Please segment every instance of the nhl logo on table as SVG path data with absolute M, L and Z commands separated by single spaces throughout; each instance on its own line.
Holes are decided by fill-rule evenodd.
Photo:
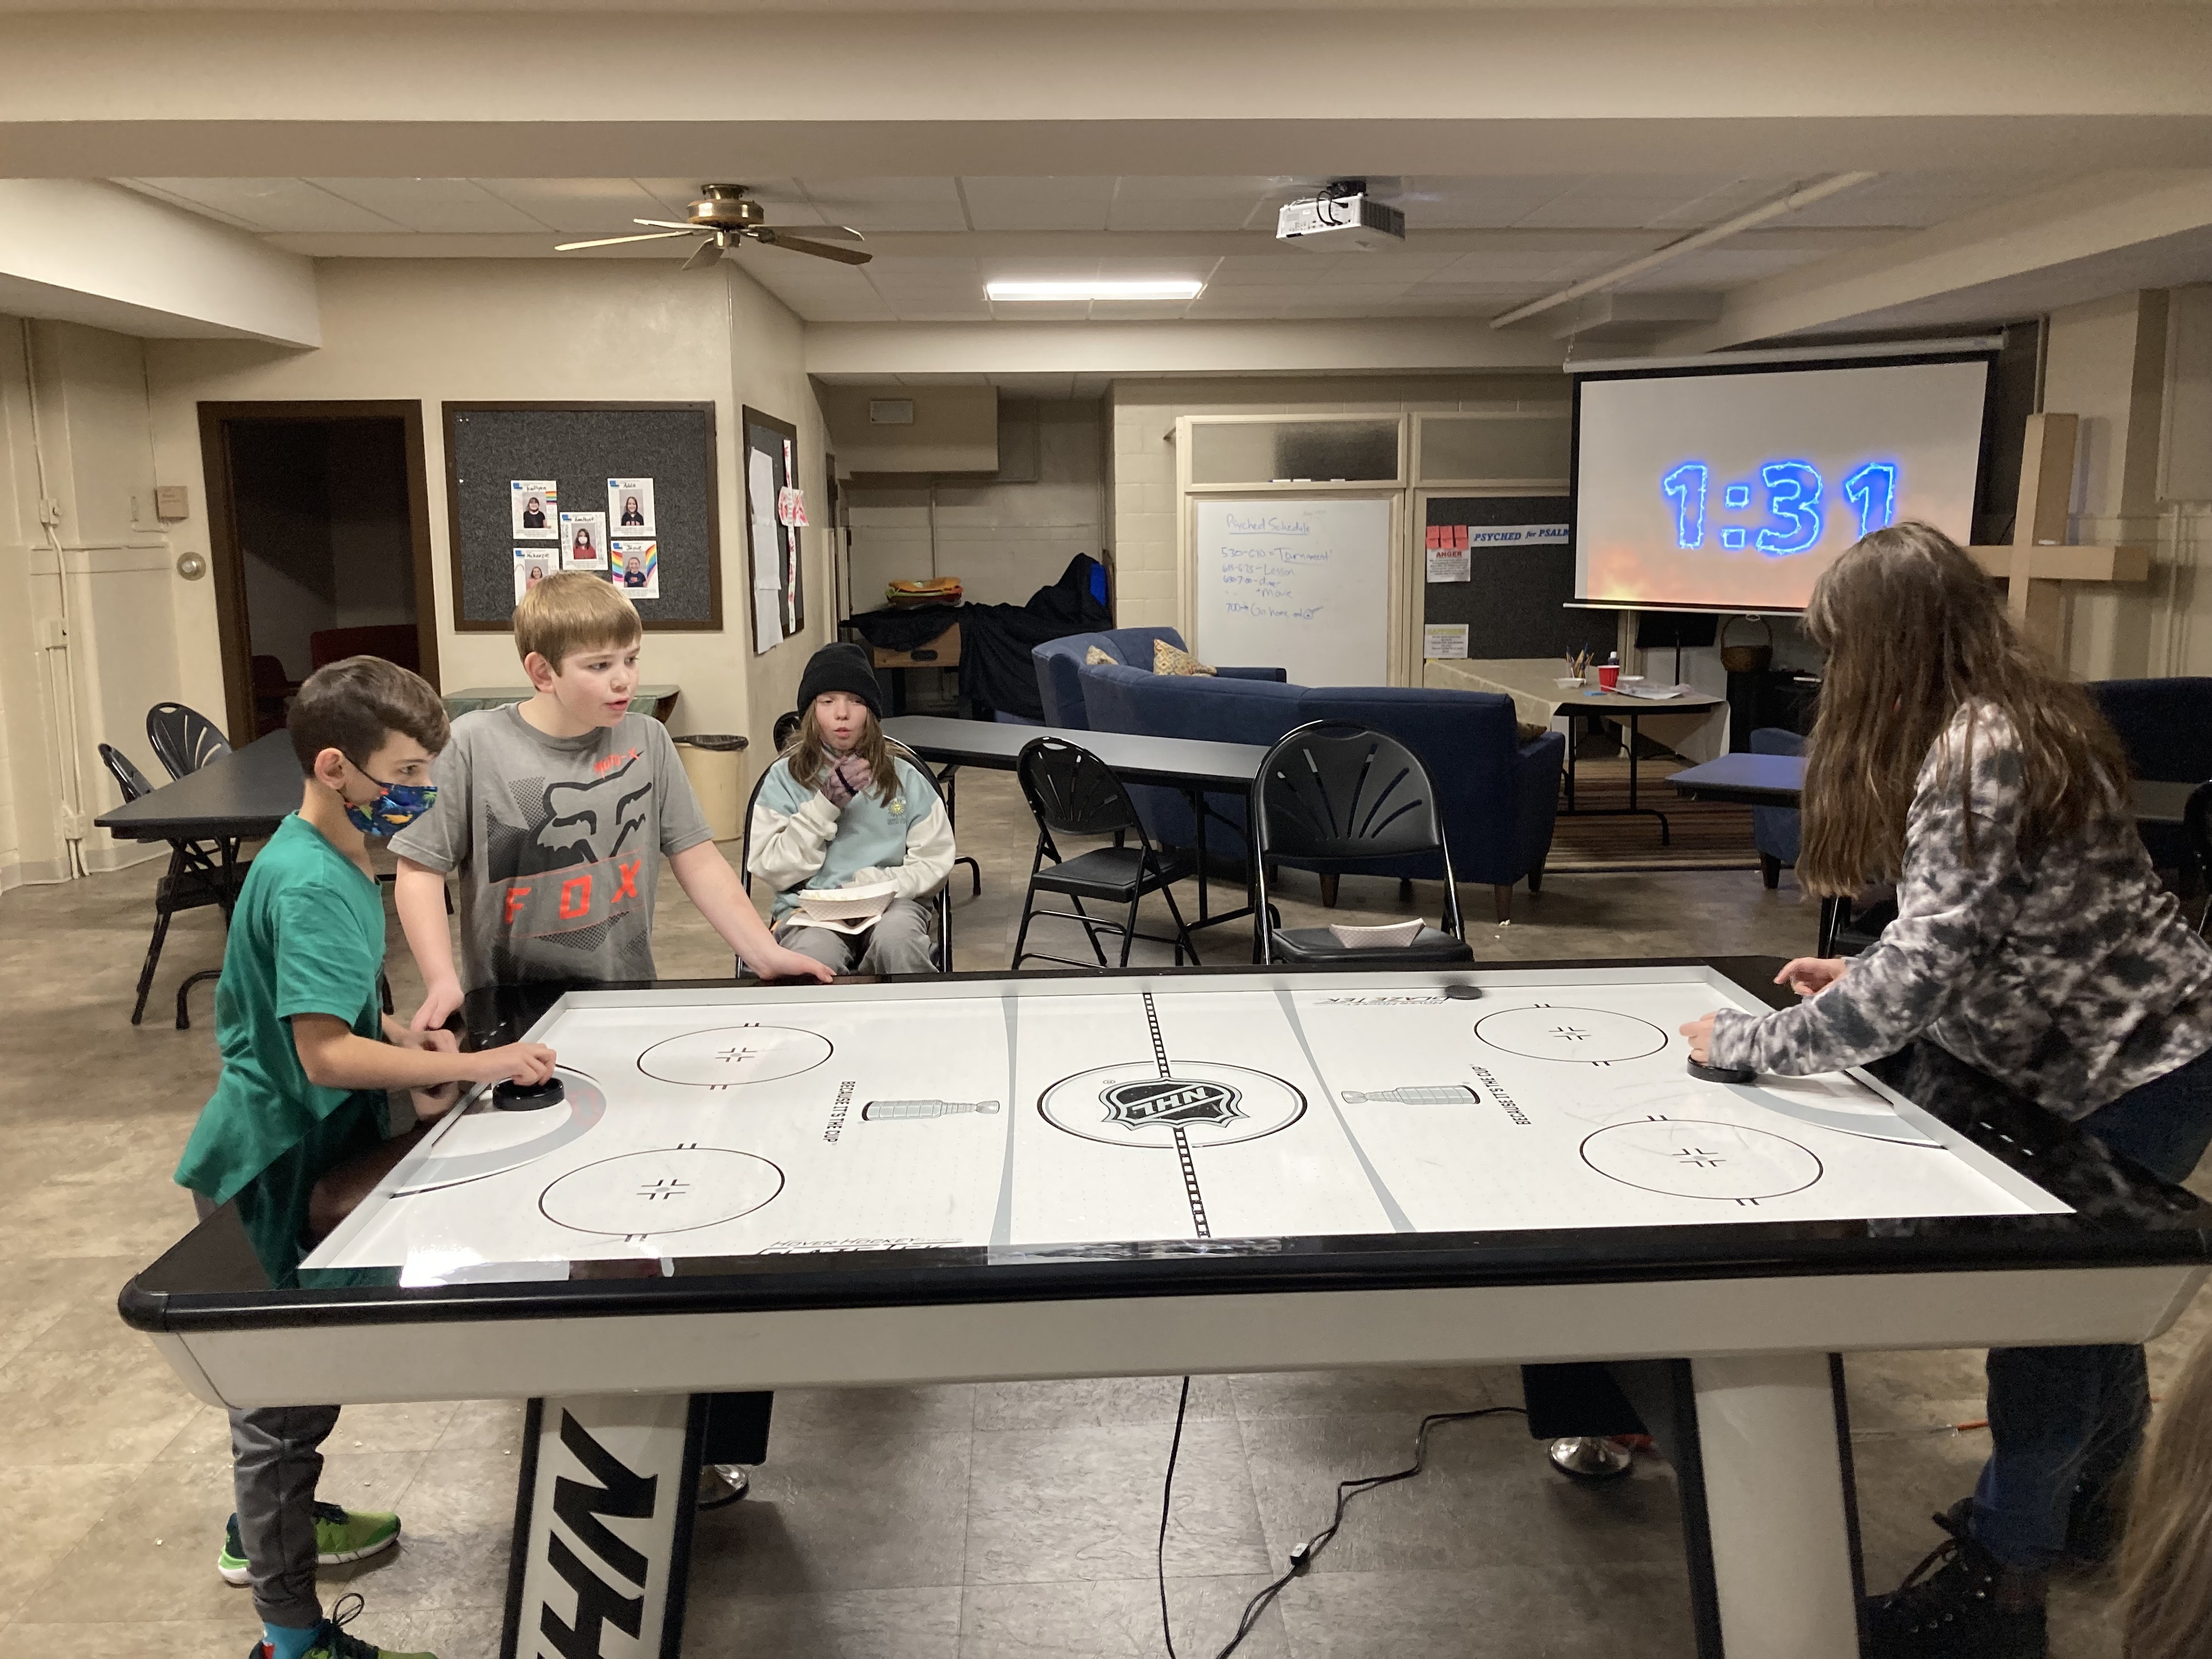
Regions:
M 1107 1111 L 1107 1121 L 1133 1129 L 1156 1124 L 1225 1126 L 1247 1115 L 1241 1107 L 1241 1091 L 1226 1084 L 1212 1080 L 1157 1078 L 1116 1083 L 1101 1092 L 1100 1098 Z

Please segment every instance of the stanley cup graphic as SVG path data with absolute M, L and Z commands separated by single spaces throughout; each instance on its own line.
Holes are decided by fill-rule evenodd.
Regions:
M 1445 1085 L 1406 1086 L 1383 1091 L 1365 1092 L 1345 1091 L 1342 1097 L 1348 1103 L 1368 1102 L 1387 1102 L 1411 1104 L 1464 1104 L 1475 1103 L 1477 1097 L 1474 1091 L 1466 1085 Z
M 883 1100 L 867 1103 L 862 1109 L 861 1118 L 869 1121 L 930 1119 L 967 1114 L 993 1115 L 1000 1111 L 999 1101 L 956 1102 L 929 1099 Z

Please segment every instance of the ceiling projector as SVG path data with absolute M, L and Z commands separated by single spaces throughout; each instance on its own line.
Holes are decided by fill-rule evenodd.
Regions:
M 1334 252 L 1370 252 L 1402 246 L 1406 230 L 1403 212 L 1367 195 L 1364 179 L 1336 180 L 1316 197 L 1289 202 L 1279 210 L 1275 238 L 1299 247 Z

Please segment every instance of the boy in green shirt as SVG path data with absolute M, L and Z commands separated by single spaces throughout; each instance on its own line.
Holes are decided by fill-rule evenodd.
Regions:
M 390 836 L 429 805 L 431 766 L 448 732 L 440 698 L 420 678 L 380 659 L 357 656 L 319 670 L 301 688 L 288 724 L 305 776 L 301 804 L 255 857 L 234 910 L 216 1000 L 216 1038 L 223 1070 L 189 1140 L 174 1179 L 192 1191 L 203 1215 L 233 1200 L 272 1284 L 295 1283 L 316 1178 L 385 1143 L 391 1091 L 415 1091 L 408 1116 L 436 1115 L 458 1096 L 451 1083 L 543 1082 L 554 1070 L 553 1051 L 529 1042 L 465 1054 L 447 1030 L 413 1031 L 379 1011 L 385 915 L 365 837 Z M 252 1585 L 264 1632 L 248 1659 L 375 1659 L 380 1650 L 339 1628 L 352 1613 L 325 1620 L 315 1592 L 315 1568 L 373 1556 L 398 1541 L 397 1516 L 356 1513 L 314 1501 L 320 1444 L 336 1425 L 337 1407 L 237 1407 L 230 1410 L 236 1506 L 217 1565 L 228 1582 Z

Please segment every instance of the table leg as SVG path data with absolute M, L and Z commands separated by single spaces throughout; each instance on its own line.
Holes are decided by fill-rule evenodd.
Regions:
M 1193 808 L 1196 830 L 1198 868 L 1198 925 L 1205 926 L 1208 920 L 1208 882 L 1206 823 L 1208 815 L 1203 790 L 1187 792 L 1187 799 Z
M 1741 1657 L 1787 1654 L 1794 1659 L 1857 1659 L 1855 1553 L 1834 1375 L 1828 1355 L 1796 1354 L 1692 1361 L 1719 1620 L 1726 1653 Z
M 1626 715 L 1629 776 L 1628 812 L 1632 814 L 1647 811 L 1658 818 L 1662 827 L 1662 846 L 1671 845 L 1671 829 L 1665 814 L 1655 809 L 1641 809 L 1638 803 L 1638 714 Z
M 678 1659 L 695 1499 L 706 1415 L 706 1396 L 626 1395 L 532 1400 L 526 1420 L 501 1659 L 533 1659 L 541 1653 L 574 1658 L 616 1654 Z
M 1850 915 L 1849 899 L 1831 896 L 1821 899 L 1816 939 L 1815 957 L 1826 958 L 1834 955 L 1837 933 Z

